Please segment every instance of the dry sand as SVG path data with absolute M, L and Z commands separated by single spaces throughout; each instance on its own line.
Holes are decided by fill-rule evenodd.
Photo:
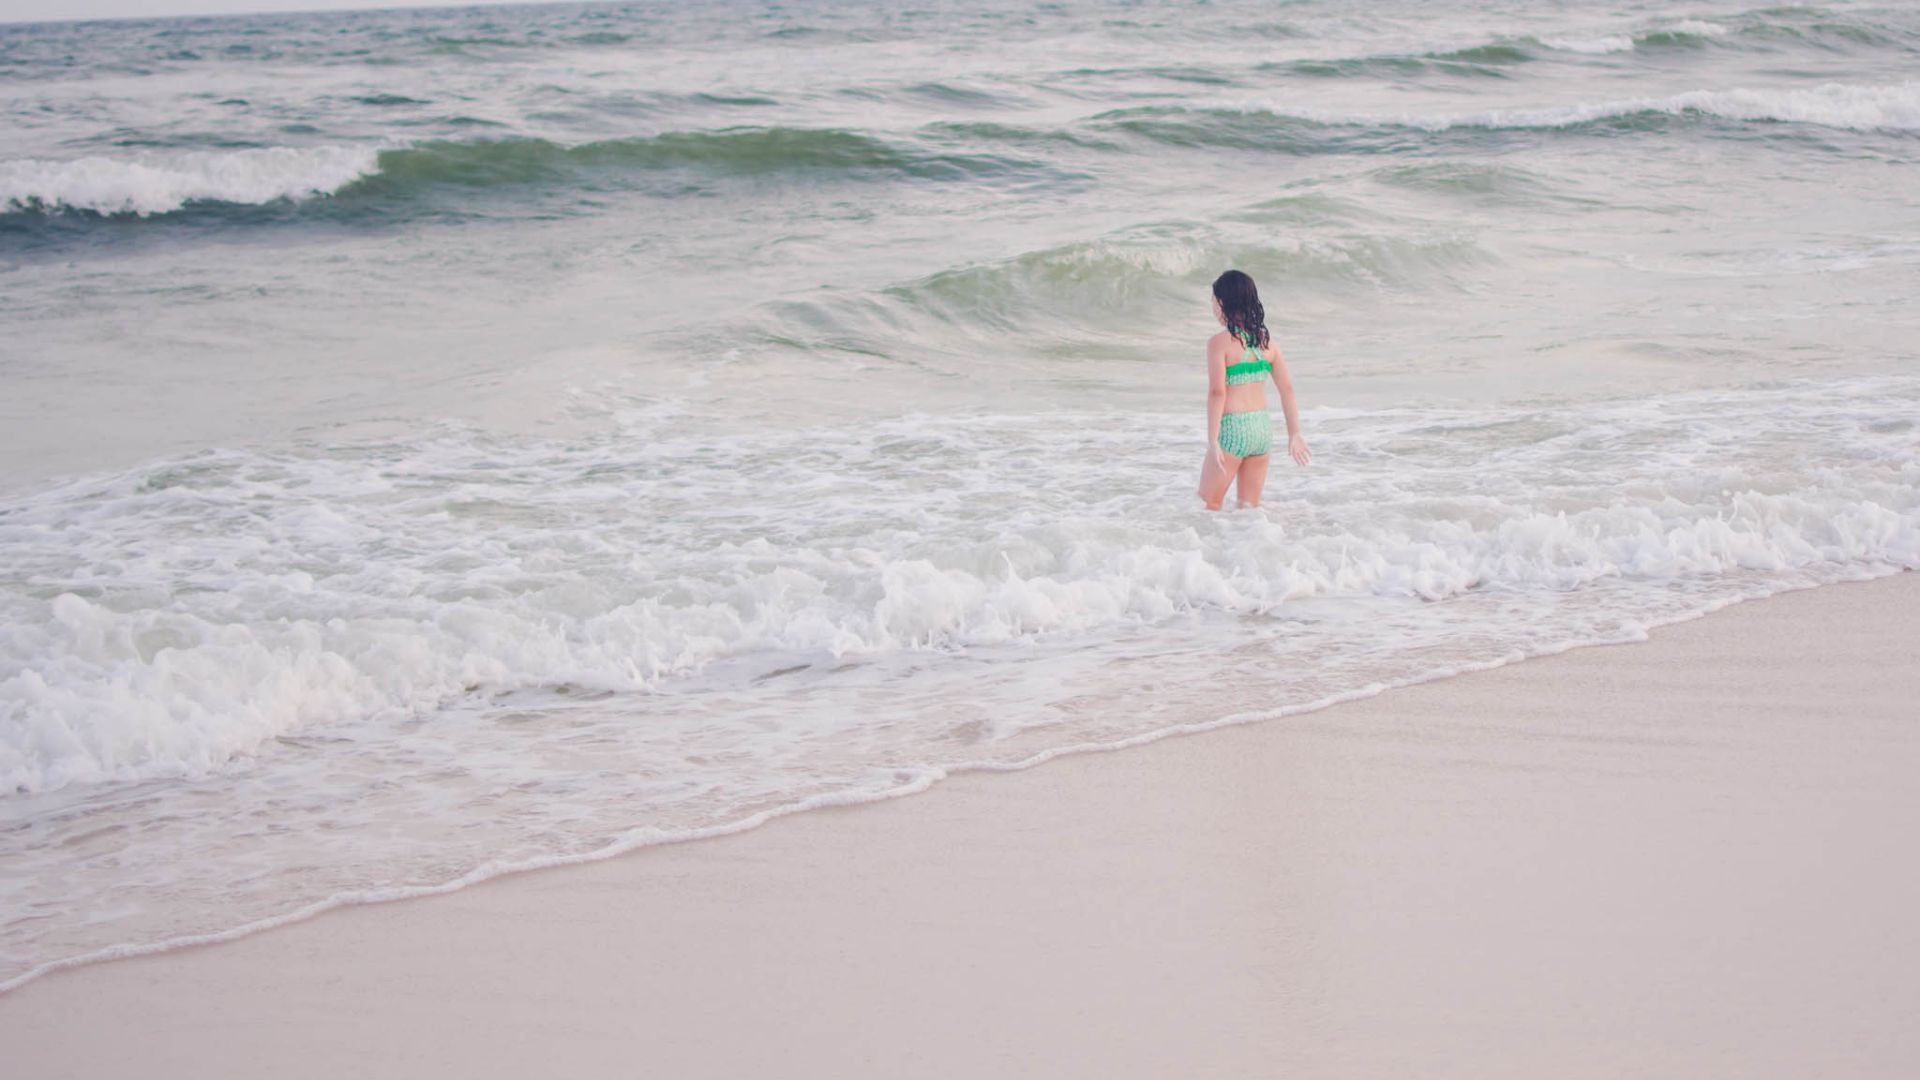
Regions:
M 918 798 L 788 817 L 747 834 L 644 851 L 598 864 L 504 878 L 447 897 L 343 910 L 233 943 L 59 972 L 0 998 L 0 1062 L 7 1077 L 1019 1077 L 1920 1078 L 1920 573 L 1757 601 L 1655 632 L 1651 643 L 1588 649 L 1407 689 L 1300 717 L 1053 762 L 1025 773 L 959 775 Z

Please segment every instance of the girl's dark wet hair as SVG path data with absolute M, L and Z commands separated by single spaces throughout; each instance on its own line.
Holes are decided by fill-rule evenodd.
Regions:
M 1252 338 L 1262 349 L 1269 345 L 1270 338 L 1264 319 L 1264 309 L 1258 297 L 1256 286 L 1251 277 L 1240 270 L 1230 269 L 1219 276 L 1212 284 L 1213 296 L 1219 300 L 1228 327 L 1242 342 Z

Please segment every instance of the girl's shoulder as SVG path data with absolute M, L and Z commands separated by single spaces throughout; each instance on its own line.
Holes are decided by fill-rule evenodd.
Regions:
M 1223 329 L 1210 337 L 1208 341 L 1209 349 L 1216 352 L 1231 353 L 1236 355 L 1245 351 L 1246 344 L 1231 331 Z M 1269 332 L 1267 344 L 1258 350 L 1264 357 L 1271 361 L 1279 358 L 1282 354 L 1275 337 Z

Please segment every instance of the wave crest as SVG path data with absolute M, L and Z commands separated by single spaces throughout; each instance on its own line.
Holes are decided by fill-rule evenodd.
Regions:
M 1029 164 L 994 155 L 916 152 L 873 136 L 832 128 L 747 127 L 702 131 L 686 131 L 568 145 L 532 138 L 460 142 L 434 142 L 381 153 L 379 177 L 368 186 L 426 181 L 481 186 L 534 181 L 567 169 L 647 169 L 683 167 L 730 174 L 756 174 L 788 171 L 893 172 L 928 178 L 965 178 L 1005 173 Z
M 1582 129 L 1597 126 L 1643 129 L 1664 119 L 1702 116 L 1723 120 L 1798 123 L 1858 131 L 1920 131 L 1920 79 L 1885 85 L 1827 83 L 1806 89 L 1760 89 L 1696 90 L 1658 98 L 1633 98 L 1462 114 L 1351 113 L 1250 101 L 1203 107 L 1151 106 L 1111 111 L 1091 118 L 1090 123 L 1167 144 L 1186 146 L 1234 146 L 1305 155 L 1340 148 L 1380 148 L 1381 140 L 1400 140 L 1409 132 Z
M 1176 225 L 1028 252 L 1007 260 L 948 270 L 887 290 L 886 295 L 961 327 L 1011 329 L 1065 319 L 1096 327 L 1136 304 L 1182 304 L 1224 266 L 1239 266 L 1258 276 L 1287 281 L 1292 289 L 1311 289 L 1314 285 L 1444 288 L 1456 271 L 1497 261 L 1495 255 L 1466 234 L 1394 235 L 1376 229 L 1342 235 L 1247 235 L 1238 239 L 1214 229 Z M 1242 216 L 1256 225 L 1264 216 L 1285 216 L 1288 206 L 1278 206 L 1268 215 L 1257 209 Z M 1307 211 L 1318 221 L 1328 221 L 1334 211 L 1317 206 Z
M 165 155 L 151 154 L 125 159 L 92 157 L 63 161 L 28 159 L 0 162 L 0 208 L 8 212 L 86 211 L 106 215 L 151 215 L 172 212 L 194 203 L 262 204 L 331 194 L 379 169 L 377 152 L 371 147 L 325 146 L 310 148 L 275 147 Z
M 433 141 L 383 149 L 364 147 L 269 148 L 143 156 L 121 159 L 92 157 L 68 161 L 26 160 L 0 163 L 0 209 L 10 212 L 86 211 L 104 215 L 156 215 L 211 203 L 252 206 L 322 196 L 391 196 L 433 186 L 487 188 L 564 180 L 575 173 L 684 169 L 739 176 L 800 172 L 855 176 L 886 173 L 942 181 L 1059 171 L 1037 162 L 994 154 L 917 150 L 866 134 L 831 128 L 752 127 L 689 131 L 570 144 L 534 138 Z

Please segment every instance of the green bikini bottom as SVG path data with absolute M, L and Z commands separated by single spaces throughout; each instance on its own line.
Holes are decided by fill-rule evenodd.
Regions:
M 1263 408 L 1247 411 L 1222 413 L 1217 439 L 1219 447 L 1227 454 L 1241 458 L 1269 454 L 1272 441 L 1272 426 L 1269 410 Z

